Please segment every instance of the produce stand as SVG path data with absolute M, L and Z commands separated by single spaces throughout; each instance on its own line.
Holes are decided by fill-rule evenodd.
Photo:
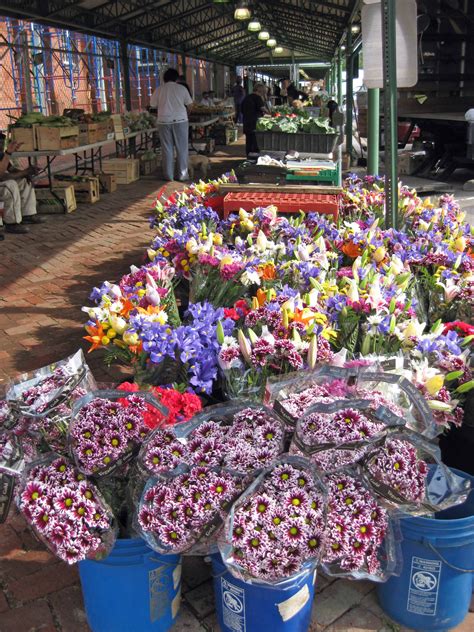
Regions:
M 117 151 L 116 150 L 117 155 L 121 155 L 127 157 L 135 157 L 138 152 L 146 150 L 155 146 L 154 136 L 158 131 L 158 127 L 146 129 L 126 133 L 123 138 L 115 140 Z

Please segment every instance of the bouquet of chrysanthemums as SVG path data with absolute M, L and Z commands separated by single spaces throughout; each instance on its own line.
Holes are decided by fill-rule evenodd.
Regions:
M 304 459 L 285 456 L 261 474 L 232 507 L 219 543 L 219 548 L 225 563 L 233 574 L 244 579 L 276 584 L 293 576 L 313 571 L 324 550 L 327 506 L 326 492 L 321 480 L 309 462 Z
M 93 482 L 89 480 L 64 457 L 51 456 L 31 465 L 25 473 L 18 490 L 17 505 L 34 531 L 53 553 L 65 562 L 71 564 L 87 558 L 92 559 L 100 559 L 107 556 L 115 541 L 116 533 L 113 514 Z
M 231 503 L 242 492 L 242 477 L 232 472 L 211 467 L 193 466 L 183 473 L 177 473 L 149 480 L 144 490 L 138 509 L 138 525 L 143 536 L 152 548 L 163 554 L 183 552 L 205 553 L 209 551 Z
M 210 406 L 186 424 L 181 424 L 173 428 L 158 428 L 145 441 L 140 451 L 139 460 L 144 470 L 153 476 L 169 472 L 180 466 L 197 466 L 222 467 L 243 474 L 256 472 L 266 467 L 283 452 L 285 435 L 283 423 L 272 411 L 261 405 L 241 401 Z

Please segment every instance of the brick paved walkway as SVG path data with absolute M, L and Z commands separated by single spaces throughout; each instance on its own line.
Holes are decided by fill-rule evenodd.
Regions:
M 74 214 L 49 216 L 47 225 L 34 226 L 27 236 L 8 235 L 0 247 L 0 390 L 10 376 L 49 363 L 75 351 L 82 342 L 84 316 L 80 310 L 93 286 L 107 279 L 115 279 L 127 271 L 130 265 L 140 261 L 151 237 L 147 222 L 154 195 L 162 183 L 152 178 L 147 178 L 106 196 L 98 203 L 89 207 L 82 205 Z M 19 515 L 12 509 L 8 522 L 0 528 L 0 632 L 85 632 L 89 629 L 86 623 L 76 569 L 59 562 L 36 540 Z M 397 629 L 385 616 L 377 604 L 373 584 L 366 582 L 330 581 L 319 576 L 311 631 L 388 631 Z M 217 630 L 209 568 L 201 558 L 185 558 L 183 584 L 184 599 L 179 620 L 175 626 L 175 632 L 192 632 Z M 98 380 L 111 381 L 119 376 L 113 372 L 106 372 L 99 359 L 92 356 L 89 361 Z M 230 167 L 238 147 L 221 158 L 214 171 L 219 174 Z M 474 631 L 474 614 L 470 614 L 456 632 Z

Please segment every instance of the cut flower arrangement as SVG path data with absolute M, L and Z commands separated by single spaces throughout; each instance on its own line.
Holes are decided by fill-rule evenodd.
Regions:
M 159 553 L 208 553 L 219 549 L 230 571 L 246 580 L 278 584 L 321 565 L 329 574 L 382 581 L 397 571 L 398 559 L 394 526 L 401 511 L 418 515 L 462 502 L 470 490 L 440 462 L 439 455 L 427 442 L 451 424 L 462 424 L 462 399 L 473 387 L 469 353 L 473 334 L 468 325 L 474 286 L 471 230 L 454 200 L 444 195 L 438 206 L 419 199 L 414 191 L 400 187 L 401 230 L 387 229 L 382 225 L 383 181 L 351 178 L 346 183 L 338 225 L 315 213 L 282 218 L 275 207 L 241 211 L 222 221 L 211 205 L 222 183 L 233 179 L 232 174 L 212 183 L 198 183 L 157 203 L 148 262 L 92 291 L 85 337 L 94 352 L 101 349 L 107 362 L 119 361 L 130 368 L 135 380 L 111 392 L 99 392 L 81 356 L 71 381 L 66 362 L 19 378 L 0 409 L 0 473 L 15 481 L 17 504 L 39 537 L 62 559 L 69 562 L 106 555 L 117 536 L 141 535 Z M 222 398 L 223 393 L 232 401 L 201 411 L 202 404 Z

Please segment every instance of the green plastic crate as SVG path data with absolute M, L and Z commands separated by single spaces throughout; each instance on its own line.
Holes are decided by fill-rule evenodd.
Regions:
M 339 185 L 340 179 L 340 163 L 338 163 L 335 169 L 326 169 L 318 174 L 299 175 L 289 174 L 286 176 L 286 180 L 292 182 L 319 182 L 330 183 L 336 186 Z

